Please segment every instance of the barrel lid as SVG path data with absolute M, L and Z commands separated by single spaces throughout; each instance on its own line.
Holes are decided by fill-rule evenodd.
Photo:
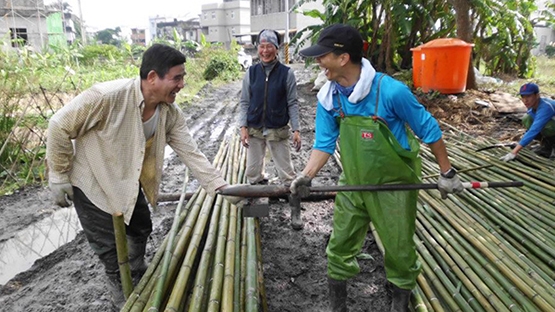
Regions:
M 454 47 L 473 47 L 474 45 L 475 44 L 467 43 L 466 41 L 456 38 L 439 38 L 430 41 L 424 44 L 419 46 L 421 49 L 428 48 L 433 48 Z

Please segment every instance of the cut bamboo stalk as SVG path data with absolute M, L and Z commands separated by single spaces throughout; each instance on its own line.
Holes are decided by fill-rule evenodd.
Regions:
M 123 292 L 125 299 L 129 298 L 129 297 L 133 290 L 133 285 L 129 263 L 127 242 L 125 225 L 124 221 L 124 217 L 121 212 L 117 212 L 112 215 L 113 226 L 114 230 L 116 247 L 117 251 L 117 256 L 120 274 L 120 278 Z
M 164 255 L 161 274 L 158 278 L 156 289 L 157 293 L 151 306 L 149 309 L 149 312 L 158 312 L 160 307 L 163 296 L 163 290 L 164 286 L 168 273 L 171 260 L 171 250 L 178 230 L 179 218 L 184 201 L 186 197 L 186 193 L 189 177 L 189 170 L 190 169 L 186 168 L 183 186 L 180 199 L 176 209 L 174 219 L 170 231 L 169 235 L 169 239 Z

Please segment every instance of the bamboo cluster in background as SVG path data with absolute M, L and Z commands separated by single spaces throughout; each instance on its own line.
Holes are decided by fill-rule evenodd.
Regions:
M 499 160 L 510 149 L 498 148 L 476 153 L 476 149 L 499 143 L 488 139 L 478 140 L 461 132 L 446 134 L 446 141 L 452 165 L 458 170 L 461 181 L 523 181 L 525 186 L 521 188 L 507 188 L 466 190 L 443 201 L 438 190 L 419 191 L 419 196 L 415 240 L 422 267 L 412 301 L 414 311 L 553 311 L 555 306 L 555 217 L 555 161 L 537 156 L 527 149 L 521 151 L 516 161 L 506 163 Z M 432 183 L 437 180 L 439 169 L 433 155 L 426 146 L 421 147 L 423 183 Z M 372 231 L 383 253 L 377 233 Z M 334 156 L 340 160 L 340 153 Z
M 159 248 L 142 279 L 135 288 L 121 311 L 239 311 L 267 311 L 262 273 L 259 223 L 253 218 L 242 218 L 240 210 L 234 205 L 230 205 L 220 194 L 213 198 L 200 187 L 187 202 L 176 223 Z M 231 184 L 243 183 L 246 154 L 240 145 L 240 141 L 235 136 L 231 141 L 222 143 L 214 161 L 215 165 Z M 169 255 L 168 264 L 164 265 L 164 254 Z M 186 196 L 182 196 L 180 206 Z

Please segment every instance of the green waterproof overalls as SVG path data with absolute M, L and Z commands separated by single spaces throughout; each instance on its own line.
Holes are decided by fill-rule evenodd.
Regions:
M 415 229 L 417 191 L 339 192 L 336 197 L 335 203 L 332 234 L 326 251 L 328 259 L 328 274 L 331 279 L 345 280 L 358 274 L 360 270 L 356 257 L 360 252 L 371 221 L 375 227 L 385 249 L 385 266 L 387 278 L 390 282 L 403 289 L 411 289 L 415 287 L 420 268 L 413 239 Z M 376 103 L 374 116 L 344 116 L 339 93 L 336 97 L 339 104 L 340 144 L 343 173 L 340 178 L 339 185 L 382 184 L 397 184 L 420 183 L 421 160 L 418 154 L 420 145 L 411 131 L 407 129 L 410 151 L 403 148 L 398 142 L 383 120 L 377 115 L 381 77 L 377 84 Z

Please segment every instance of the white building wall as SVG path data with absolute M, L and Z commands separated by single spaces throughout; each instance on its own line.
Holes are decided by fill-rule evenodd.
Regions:
M 545 46 L 555 42 L 555 30 L 554 30 L 544 23 L 542 23 L 535 26 L 534 30 L 536 37 L 536 43 L 538 43 L 538 46 L 531 50 L 532 54 L 536 55 L 545 54 Z M 538 7 L 538 11 L 530 17 L 534 18 L 538 17 L 541 12 L 546 10 L 546 3 L 550 2 L 555 3 L 555 0 L 537 0 L 536 4 Z
M 149 17 L 149 26 L 146 33 L 145 34 L 145 40 L 147 45 L 153 40 L 156 38 L 157 30 L 157 24 L 161 22 L 166 22 L 166 17 L 156 16 L 152 16 L 154 17 Z
M 253 15 L 251 18 L 251 31 L 257 33 L 264 29 L 271 29 L 284 31 L 286 27 L 286 12 L 280 12 L 278 13 L 274 13 L 262 15 Z M 300 30 L 308 26 L 322 24 L 322 20 L 302 15 L 302 14 L 293 12 L 289 14 L 289 30 L 293 29 Z M 324 8 L 321 0 L 306 3 L 300 7 L 300 11 L 318 10 L 323 12 Z
M 48 45 L 48 37 L 46 17 L 42 16 L 28 17 L 21 17 L 16 15 L 15 17 L 7 16 L 0 17 L 0 39 L 9 41 L 6 45 L 6 47 L 11 47 L 10 36 L 10 28 L 18 28 L 26 30 L 27 38 L 27 46 L 30 46 L 39 51 Z
M 212 42 L 220 42 L 226 44 L 226 45 L 230 43 L 234 35 L 246 33 L 250 32 L 250 2 L 242 0 L 219 3 L 215 3 L 203 5 L 200 20 L 201 26 L 206 34 L 207 41 Z

